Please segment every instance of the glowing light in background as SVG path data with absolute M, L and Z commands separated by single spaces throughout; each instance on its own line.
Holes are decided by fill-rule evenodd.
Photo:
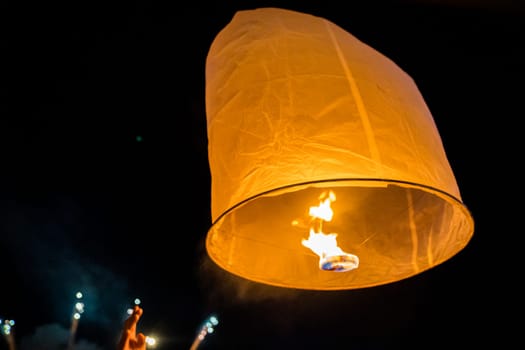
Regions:
M 14 320 L 6 319 L 2 321 L 0 318 L 1 330 L 2 334 L 3 333 L 10 350 L 15 350 L 15 344 L 13 330 L 13 326 L 15 325 L 15 321 Z
M 197 349 L 200 344 L 204 339 L 206 335 L 214 332 L 214 326 L 217 326 L 219 322 L 217 317 L 212 315 L 207 319 L 206 319 L 191 346 L 190 350 L 194 350 Z
M 139 305 L 141 304 L 141 300 L 139 298 L 135 298 L 134 301 L 134 305 Z M 132 314 L 133 312 L 133 308 L 128 308 L 126 312 L 128 316 Z
M 79 321 L 84 310 L 85 304 L 81 301 L 84 295 L 80 292 L 75 293 L 76 301 L 73 310 L 71 322 L 70 333 L 70 337 L 69 335 L 67 350 L 73 350 L 74 347 L 75 337 L 78 326 Z
M 146 336 L 146 342 L 148 346 L 154 346 L 158 343 L 157 342 L 155 338 L 150 336 Z
M 3 334 L 7 335 L 11 334 L 11 328 L 15 325 L 15 321 L 14 320 L 10 320 L 6 319 L 7 320 L 3 321 L 2 330 Z M 1 322 L 2 322 L 1 318 L 0 321 Z

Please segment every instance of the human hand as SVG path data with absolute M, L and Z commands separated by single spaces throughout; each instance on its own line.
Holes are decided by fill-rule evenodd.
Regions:
M 146 336 L 142 333 L 136 333 L 136 328 L 137 324 L 143 313 L 143 309 L 136 305 L 135 304 L 132 314 L 128 317 L 124 323 L 121 336 L 117 346 L 117 350 L 146 350 Z

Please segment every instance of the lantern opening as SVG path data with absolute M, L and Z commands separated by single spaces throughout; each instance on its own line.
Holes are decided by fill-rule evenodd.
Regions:
M 332 233 L 326 234 L 322 232 L 324 222 L 330 222 L 335 214 L 331 207 L 331 203 L 336 200 L 336 196 L 334 192 L 330 190 L 329 192 L 323 192 L 320 197 L 321 202 L 319 206 L 312 206 L 309 210 L 309 214 L 312 218 L 309 237 L 308 239 L 303 239 L 301 244 L 310 249 L 319 256 L 319 268 L 326 271 L 344 272 L 352 270 L 358 267 L 359 263 L 359 258 L 355 255 L 344 252 L 337 244 L 337 233 Z M 297 225 L 298 220 L 294 220 L 293 225 Z

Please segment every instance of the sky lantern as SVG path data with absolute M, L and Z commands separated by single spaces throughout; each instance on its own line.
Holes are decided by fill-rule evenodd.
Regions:
M 433 118 L 414 81 L 391 60 L 328 20 L 312 15 L 279 8 L 260 8 L 238 11 L 212 42 L 206 61 L 206 106 L 209 162 L 211 177 L 211 203 L 212 223 L 206 238 L 206 250 L 211 259 L 223 269 L 248 280 L 281 287 L 316 290 L 342 290 L 377 286 L 402 280 L 423 272 L 450 259 L 467 245 L 474 232 L 474 221 L 463 201 Z

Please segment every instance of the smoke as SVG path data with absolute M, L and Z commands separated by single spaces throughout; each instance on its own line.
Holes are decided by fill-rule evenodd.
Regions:
M 237 276 L 222 269 L 213 262 L 205 252 L 201 252 L 200 275 L 200 280 L 201 286 L 206 292 L 210 302 L 214 303 L 219 302 L 229 304 L 237 304 L 238 302 L 249 303 L 255 303 L 277 301 L 289 301 L 296 298 L 300 295 L 299 291 L 292 289 L 276 287 L 254 282 Z
M 110 269 L 101 260 L 107 252 L 104 238 L 106 225 L 102 222 L 101 214 L 82 207 L 70 197 L 62 196 L 29 201 L 0 202 L 0 206 L 6 214 L 2 219 L 0 229 L 4 231 L 0 256 L 6 250 L 5 261 L 12 264 L 7 267 L 18 279 L 11 279 L 10 293 L 15 293 L 8 299 L 13 300 L 12 313 L 17 313 L 17 323 L 35 323 L 33 335 L 18 334 L 22 349 L 43 349 L 50 350 L 64 346 L 68 339 L 69 327 L 76 302 L 81 301 L 85 306 L 80 322 L 81 329 L 77 335 L 76 350 L 93 350 L 99 348 L 85 340 L 90 338 L 102 341 L 112 341 L 115 334 L 120 329 L 127 308 L 132 304 L 133 296 L 127 294 L 128 287 L 127 280 Z M 81 246 L 84 241 L 91 242 L 85 235 L 92 235 L 92 247 Z M 29 301 L 37 301 L 34 312 L 28 308 Z M 82 300 L 76 299 L 76 292 L 82 292 Z
M 36 328 L 33 334 L 25 337 L 20 341 L 19 350 L 61 350 L 65 349 L 69 335 L 69 330 L 58 324 L 46 324 L 48 325 L 43 325 Z M 75 350 L 102 350 L 103 348 L 95 344 L 89 342 L 81 338 L 75 345 Z

